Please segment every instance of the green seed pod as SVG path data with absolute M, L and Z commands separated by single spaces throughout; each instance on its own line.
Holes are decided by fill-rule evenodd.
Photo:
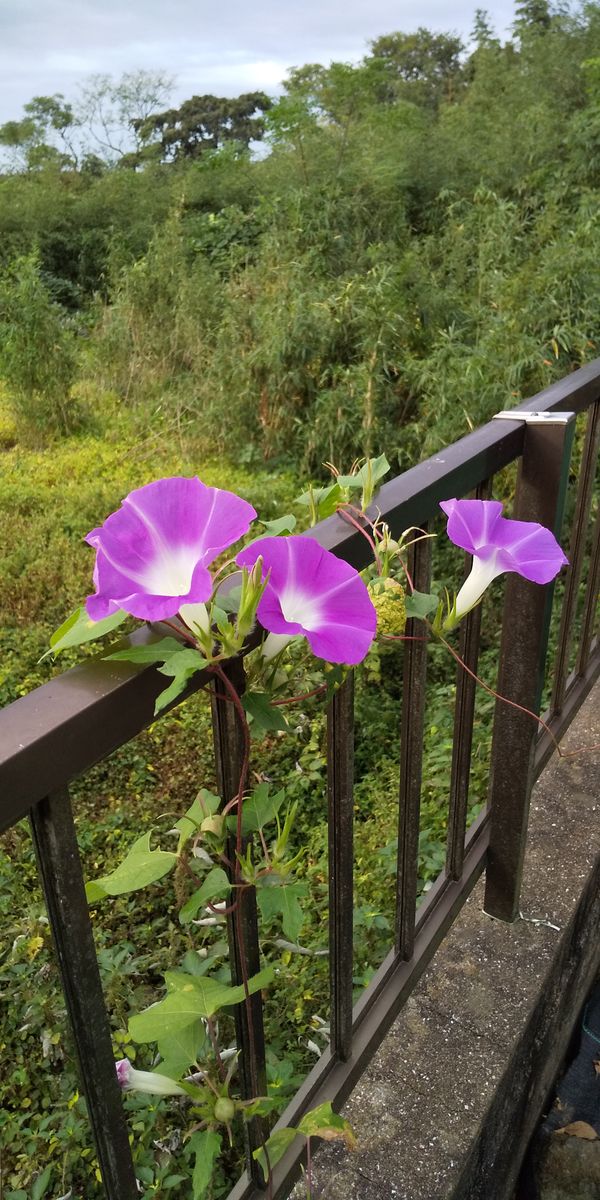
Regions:
M 214 1113 L 214 1119 L 220 1123 L 225 1124 L 231 1121 L 235 1113 L 235 1106 L 233 1101 L 228 1097 L 221 1097 L 215 1102 Z

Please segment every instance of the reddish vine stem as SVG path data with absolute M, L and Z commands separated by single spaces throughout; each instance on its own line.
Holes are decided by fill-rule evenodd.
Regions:
M 470 669 L 457 652 L 450 645 L 441 634 L 436 634 L 440 642 L 447 649 L 460 667 L 486 691 L 488 695 L 492 696 L 504 704 L 510 704 L 510 708 L 516 708 L 518 712 L 526 714 L 545 730 L 560 758 L 574 758 L 578 755 L 585 754 L 590 750 L 598 750 L 599 745 L 585 746 L 577 750 L 562 750 L 549 725 L 536 713 L 532 709 L 524 707 L 524 704 L 517 704 L 516 700 L 509 700 L 509 696 L 502 696 L 499 691 L 494 691 L 494 689 Z
M 368 532 L 351 514 L 346 508 L 339 508 L 337 511 L 339 515 L 349 523 L 359 532 L 364 536 L 372 550 L 379 574 L 381 574 L 381 561 L 374 538 Z
M 179 626 L 168 620 L 164 620 L 160 622 L 175 631 L 179 637 L 182 637 L 187 643 L 200 652 L 197 642 L 192 633 L 185 628 Z
M 285 698 L 271 701 L 272 706 L 281 706 L 288 705 L 311 698 L 327 690 L 327 684 L 325 683 L 317 687 L 306 693 L 289 698 Z
M 236 832 L 236 861 L 234 867 L 234 884 L 238 886 L 242 884 L 240 859 L 242 851 L 243 807 L 243 797 L 248 777 L 250 760 L 250 734 L 245 712 L 238 692 L 218 663 L 213 663 L 210 669 L 219 679 L 232 701 L 243 732 L 244 748 L 237 795 Z M 239 964 L 241 970 L 249 1038 L 251 1045 L 255 1045 L 253 1018 L 242 916 L 238 893 L 232 911 L 239 951 Z M 250 1055 L 249 1066 L 253 1095 L 258 1096 L 259 1091 L 254 1060 Z

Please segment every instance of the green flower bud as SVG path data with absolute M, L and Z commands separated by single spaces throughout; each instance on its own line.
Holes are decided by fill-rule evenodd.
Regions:
M 215 814 L 205 818 L 200 825 L 201 832 L 214 834 L 218 836 L 222 835 L 224 818 L 220 814 Z
M 233 1119 L 235 1112 L 235 1106 L 233 1101 L 228 1097 L 221 1097 L 215 1102 L 214 1113 L 214 1119 L 220 1123 L 225 1124 L 229 1122 Z

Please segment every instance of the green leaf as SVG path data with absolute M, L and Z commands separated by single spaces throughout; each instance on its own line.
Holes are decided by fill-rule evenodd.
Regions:
M 379 481 L 390 471 L 390 465 L 384 453 L 381 456 L 371 459 L 364 463 L 360 470 L 353 474 L 345 476 L 339 476 L 337 481 L 342 488 L 361 489 L 370 481 L 371 485 L 374 489 Z
M 272 920 L 278 913 L 282 914 L 282 927 L 285 934 L 292 942 L 296 943 L 305 917 L 300 904 L 300 898 L 305 896 L 307 891 L 307 884 L 300 882 L 272 884 L 267 887 L 267 881 L 273 877 L 266 876 L 257 887 L 257 901 L 264 921 Z
M 254 692 L 247 692 L 242 697 L 243 706 L 255 725 L 257 731 L 268 732 L 288 729 L 288 725 L 283 714 L 278 707 L 272 706 L 266 693 Z
M 189 839 L 196 834 L 205 818 L 214 814 L 219 810 L 221 799 L 203 788 L 199 792 L 192 804 L 182 818 L 175 823 L 175 827 L 180 833 L 177 851 L 179 855 Z
M 338 480 L 324 488 L 316 488 L 308 491 L 297 498 L 297 503 L 310 507 L 314 504 L 318 519 L 324 519 L 334 514 L 340 505 L 344 504 L 346 498 Z
M 179 653 L 171 655 L 159 669 L 160 673 L 173 677 L 173 683 L 159 695 L 155 703 L 154 715 L 155 716 L 183 692 L 193 675 L 207 665 L 207 660 L 200 655 L 198 651 L 191 649 L 180 649 Z
M 264 521 L 265 533 L 270 536 L 277 536 L 283 534 L 289 534 L 293 532 L 297 523 L 296 516 L 289 514 L 270 521 Z
M 299 1123 L 298 1130 L 308 1137 L 317 1136 L 325 1140 L 340 1140 L 344 1142 L 348 1149 L 356 1149 L 356 1139 L 350 1123 L 334 1112 L 330 1102 L 325 1102 L 306 1114 Z
M 130 1035 L 138 1042 L 152 1042 L 179 1035 L 200 1018 L 210 1017 L 220 1008 L 242 1002 L 246 996 L 243 985 L 235 987 L 223 984 L 212 978 L 191 976 L 182 972 L 168 972 L 165 976 L 168 994 L 164 999 L 131 1018 L 129 1022 Z M 250 995 L 257 992 L 272 981 L 274 974 L 274 967 L 267 967 L 249 980 Z
M 190 1138 L 188 1144 L 195 1156 L 195 1164 L 192 1178 L 193 1194 L 193 1200 L 203 1200 L 208 1193 L 213 1175 L 215 1163 L 221 1148 L 221 1136 L 213 1130 L 204 1130 L 194 1133 Z
M 159 1073 L 167 1075 L 178 1081 L 188 1070 L 191 1064 L 195 1064 L 202 1053 L 207 1040 L 207 1036 L 204 1024 L 200 1018 L 176 1034 L 158 1039 L 157 1044 L 162 1061 L 157 1069 Z
M 428 614 L 437 609 L 438 603 L 438 597 L 433 594 L 427 594 L 414 591 L 410 594 L 407 594 L 405 598 L 406 614 L 407 618 L 411 618 L 424 619 Z
M 242 831 L 245 836 L 263 827 L 275 818 L 285 798 L 285 792 L 283 788 L 271 796 L 271 785 L 267 783 L 260 783 L 254 790 L 248 798 L 243 802 Z
M 56 656 L 64 650 L 71 647 L 75 647 L 104 636 L 122 624 L 127 618 L 129 614 L 121 610 L 99 621 L 92 621 L 89 617 L 85 608 L 80 606 L 53 634 L 50 639 L 50 649 L 45 652 L 40 661 L 52 654 Z
M 273 1169 L 294 1141 L 297 1135 L 297 1130 L 292 1127 L 286 1127 L 272 1133 L 263 1147 L 254 1151 L 253 1156 L 260 1164 L 266 1183 L 269 1176 L 269 1168 Z M 265 1152 L 265 1148 L 268 1154 L 268 1162 Z
M 87 903 L 92 903 L 109 895 L 114 896 L 138 890 L 162 878 L 170 871 L 177 861 L 178 854 L 150 848 L 150 832 L 147 832 L 134 843 L 123 862 L 110 874 L 97 880 L 89 882 L 86 886 Z
M 159 662 L 165 662 L 174 654 L 186 649 L 181 642 L 170 635 L 157 641 L 138 646 L 131 646 L 106 656 L 107 660 L 119 660 L 147 664 Z
M 214 867 L 207 874 L 201 886 L 182 907 L 179 915 L 181 923 L 185 924 L 193 919 L 201 907 L 216 897 L 223 898 L 231 892 L 231 885 L 224 870 L 219 867 Z
M 53 1172 L 53 1167 L 50 1163 L 36 1179 L 31 1188 L 31 1200 L 43 1200 L 43 1197 L 47 1195 L 47 1187 Z

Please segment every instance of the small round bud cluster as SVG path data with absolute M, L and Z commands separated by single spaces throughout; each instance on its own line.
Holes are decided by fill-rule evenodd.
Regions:
M 377 613 L 377 623 L 378 633 L 398 636 L 404 632 L 406 621 L 405 591 L 400 582 L 388 576 L 385 580 L 374 580 L 369 586 L 370 596 Z

